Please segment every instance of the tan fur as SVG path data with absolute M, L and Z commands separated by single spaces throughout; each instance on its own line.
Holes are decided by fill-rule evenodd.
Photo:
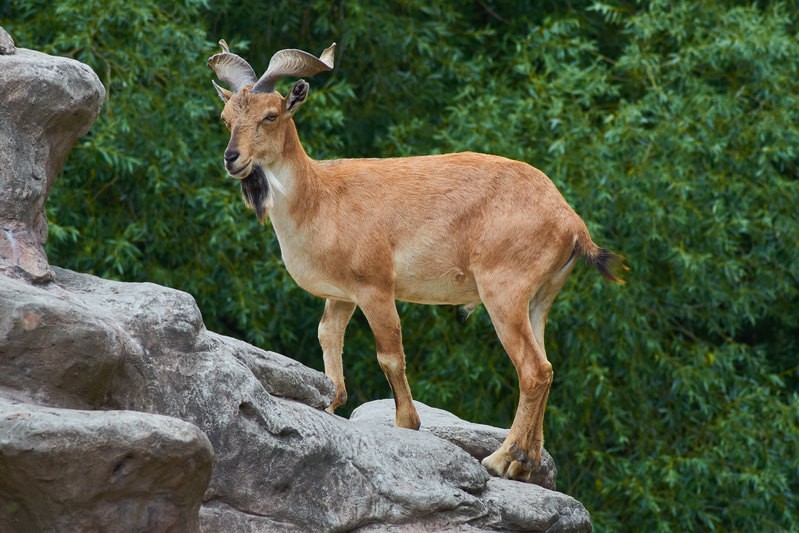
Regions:
M 486 305 L 503 346 L 517 369 L 520 383 L 519 406 L 509 434 L 502 447 L 482 462 L 492 473 L 526 480 L 539 462 L 543 440 L 543 417 L 553 369 L 546 356 L 543 337 L 547 313 L 573 266 L 576 254 L 596 263 L 603 261 L 600 249 L 590 239 L 585 225 L 543 173 L 524 163 L 490 155 L 468 153 L 389 159 L 310 160 L 301 146 L 292 118 L 301 101 L 288 110 L 289 102 L 277 93 L 254 94 L 246 87 L 236 94 L 219 92 L 226 103 L 222 116 L 232 135 L 225 157 L 229 173 L 240 179 L 249 175 L 254 165 L 261 165 L 277 183 L 270 190 L 269 217 L 276 232 L 287 270 L 300 287 L 328 301 L 318 330 L 327 372 L 338 390 L 329 412 L 344 403 L 346 396 L 341 358 L 344 330 L 356 305 L 362 309 L 375 336 L 379 362 L 395 394 L 397 426 L 417 429 L 420 424 L 406 379 L 400 324 L 394 300 L 433 304 Z

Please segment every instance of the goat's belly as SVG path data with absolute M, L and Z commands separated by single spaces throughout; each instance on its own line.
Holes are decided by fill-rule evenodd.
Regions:
M 394 285 L 395 298 L 404 301 L 426 304 L 446 304 L 461 305 L 481 303 L 475 280 L 471 273 L 459 265 L 456 250 L 450 249 L 447 244 L 433 241 L 413 244 L 396 250 L 393 257 Z
M 395 299 L 408 302 L 433 305 L 442 304 L 462 305 L 477 304 L 481 303 L 474 279 L 467 279 L 463 276 L 455 276 L 450 278 L 420 279 L 396 278 L 394 287 Z M 305 270 L 290 269 L 289 273 L 298 285 L 306 291 L 318 297 L 352 301 L 355 296 L 329 280 Z
M 301 282 L 295 279 L 300 287 L 311 294 L 321 298 L 331 298 L 341 300 L 351 300 L 351 296 L 337 286 L 325 281 L 319 281 Z
M 474 278 L 460 271 L 455 271 L 431 278 L 399 276 L 395 279 L 395 298 L 402 301 L 425 304 L 445 304 L 460 305 L 477 304 L 481 302 Z

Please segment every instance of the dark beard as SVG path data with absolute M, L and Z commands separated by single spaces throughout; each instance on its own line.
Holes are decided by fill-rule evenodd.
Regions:
M 267 202 L 270 193 L 268 181 L 264 172 L 260 166 L 255 165 L 249 175 L 245 178 L 241 180 L 241 190 L 244 201 L 246 205 L 255 211 L 259 222 L 263 223 L 267 214 Z

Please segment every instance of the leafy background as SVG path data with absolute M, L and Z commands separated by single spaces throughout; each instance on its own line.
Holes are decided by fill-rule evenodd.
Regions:
M 209 328 L 292 356 L 313 367 L 322 368 L 315 330 L 323 303 L 298 289 L 284 271 L 274 234 L 243 207 L 235 181 L 225 177 L 220 158 L 227 140 L 205 62 L 222 36 L 261 72 L 275 50 L 292 46 L 318 52 L 335 40 L 339 43 L 336 71 L 313 78 L 311 100 L 297 117 L 301 139 L 312 157 L 394 156 L 472 149 L 528 161 L 548 174 L 588 224 L 597 243 L 624 254 L 632 268 L 625 288 L 604 283 L 596 273 L 579 265 L 550 314 L 547 343 L 555 374 L 545 425 L 546 444 L 560 467 L 559 488 L 581 500 L 591 512 L 597 531 L 794 531 L 799 529 L 799 249 L 799 3 L 710 1 L 548 1 L 496 0 L 308 1 L 0 0 L 0 21 L 20 46 L 79 59 L 95 69 L 109 94 L 99 121 L 74 150 L 48 201 L 50 262 L 108 278 L 159 283 L 194 294 Z M 474 421 L 508 426 L 517 400 L 515 373 L 482 310 L 464 322 L 457 308 L 401 304 L 409 377 L 416 398 Z M 348 330 L 345 357 L 351 407 L 388 394 L 365 320 L 357 313 Z

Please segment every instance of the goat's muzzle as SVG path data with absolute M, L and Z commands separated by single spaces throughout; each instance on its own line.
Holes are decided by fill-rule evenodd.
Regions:
M 225 167 L 229 175 L 237 179 L 245 179 L 252 171 L 251 161 L 242 164 L 237 155 L 236 159 L 229 160 L 226 154 L 225 159 Z

